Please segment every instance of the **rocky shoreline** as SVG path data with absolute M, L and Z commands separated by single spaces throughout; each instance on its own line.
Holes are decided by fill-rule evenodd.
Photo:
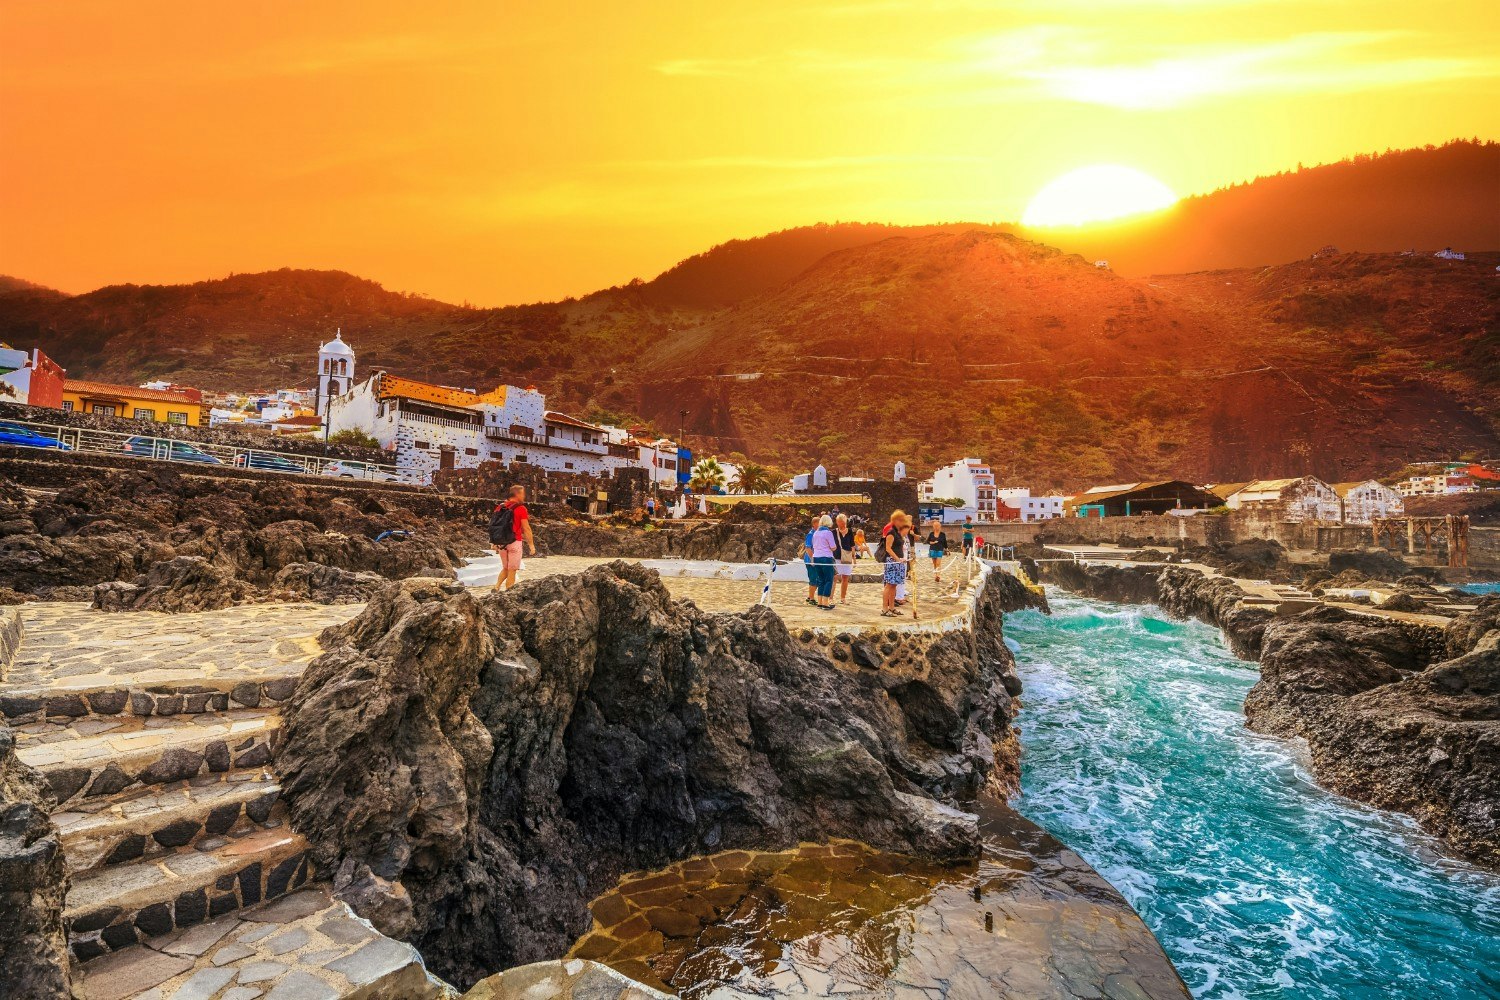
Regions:
M 628 871 L 659 867 L 694 855 L 733 848 L 777 849 L 837 836 L 936 858 L 973 858 L 981 845 L 975 816 L 960 807 L 983 792 L 1007 793 L 1019 769 L 1012 721 L 1019 685 L 999 628 L 1004 612 L 1038 604 L 1040 599 L 1006 577 L 978 591 L 972 629 L 942 631 L 914 649 L 893 631 L 879 648 L 899 669 L 836 664 L 834 653 L 791 633 L 767 610 L 715 615 L 671 599 L 654 572 L 617 562 L 579 575 L 544 579 L 514 592 L 480 596 L 428 579 L 388 587 L 358 618 L 324 633 L 325 654 L 311 664 L 286 711 L 286 729 L 276 757 L 294 827 L 310 839 L 317 866 L 334 874 L 335 892 L 383 931 L 415 942 L 434 971 L 464 987 L 501 968 L 560 956 L 588 927 L 588 902 Z
M 1043 576 L 1067 590 L 1107 601 L 1155 604 L 1174 617 L 1199 619 L 1220 629 L 1237 657 L 1258 662 L 1261 676 L 1246 698 L 1244 709 L 1248 728 L 1269 735 L 1306 741 L 1312 774 L 1328 789 L 1375 806 L 1409 814 L 1457 854 L 1489 868 L 1500 868 L 1500 596 L 1483 599 L 1475 611 L 1453 618 L 1445 628 L 1325 606 L 1279 618 L 1271 609 L 1241 606 L 1242 590 L 1231 580 L 1180 567 L 1086 565 L 1049 562 Z

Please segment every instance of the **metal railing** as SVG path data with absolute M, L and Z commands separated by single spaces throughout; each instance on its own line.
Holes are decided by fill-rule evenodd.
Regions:
M 205 468 L 213 466 L 318 477 L 422 484 L 420 473 L 401 469 L 392 465 L 247 447 L 155 436 L 148 432 L 152 424 L 143 422 L 143 434 L 134 434 L 21 420 L 0 419 L 0 446 L 14 446 L 165 461 Z M 39 440 L 13 440 L 24 435 L 6 435 L 6 427 L 25 429 Z

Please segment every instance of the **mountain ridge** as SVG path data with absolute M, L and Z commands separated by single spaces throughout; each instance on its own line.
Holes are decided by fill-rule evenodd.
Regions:
M 915 468 L 946 463 L 962 453 L 986 453 L 1006 477 L 1059 486 L 1175 475 L 1227 481 L 1308 471 L 1341 480 L 1383 472 L 1412 460 L 1500 452 L 1500 304 L 1499 253 L 1472 254 L 1466 262 L 1391 253 L 1306 253 L 1280 264 L 1139 277 L 1094 266 L 1091 258 L 989 226 L 896 227 L 846 224 L 791 230 L 713 248 L 653 278 L 558 302 L 480 309 L 394 291 L 347 272 L 286 269 L 175 286 L 115 285 L 78 295 L 0 283 L 0 340 L 42 347 L 75 375 L 131 382 L 158 377 L 224 390 L 312 383 L 316 344 L 340 328 L 359 353 L 360 374 L 382 369 L 448 385 L 539 384 L 554 406 L 605 421 L 651 421 L 670 434 L 687 407 L 689 439 L 700 446 L 793 467 L 823 462 L 838 471 L 880 473 L 899 457 Z M 1476 146 L 1461 151 L 1494 158 L 1500 147 Z

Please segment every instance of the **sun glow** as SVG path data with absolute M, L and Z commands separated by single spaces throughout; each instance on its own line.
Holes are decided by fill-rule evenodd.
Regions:
M 1159 211 L 1176 203 L 1177 195 L 1162 182 L 1134 168 L 1118 165 L 1092 165 L 1071 171 L 1048 183 L 1032 198 L 1022 217 L 1022 224 L 1031 227 L 1073 226 Z

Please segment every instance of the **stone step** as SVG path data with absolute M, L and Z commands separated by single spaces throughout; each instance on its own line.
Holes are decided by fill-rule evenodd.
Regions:
M 52 814 L 61 836 L 69 871 L 76 875 L 108 865 L 150 857 L 181 847 L 209 849 L 257 826 L 279 825 L 283 811 L 279 806 L 280 786 L 268 772 L 259 769 L 230 771 L 221 780 L 215 774 L 164 785 L 139 785 L 111 796 L 77 800 L 70 810 Z
M 45 775 L 62 808 L 79 799 L 113 795 L 138 785 L 158 785 L 187 780 L 203 775 L 222 775 L 232 768 L 251 769 L 264 766 L 270 760 L 273 741 L 279 732 L 279 716 L 265 710 L 238 710 L 229 712 L 169 717 L 128 717 L 116 720 L 79 720 L 65 730 L 40 734 L 23 730 L 18 733 L 17 757 Z
M 209 850 L 181 848 L 160 856 L 101 868 L 73 879 L 64 914 L 74 955 L 83 961 L 179 930 L 266 900 L 277 898 L 305 883 L 310 875 L 305 840 L 287 829 L 254 828 Z
M 77 1000 L 125 1000 L 129 998 L 287 998 L 291 1000 L 334 1000 L 338 998 L 421 1000 L 454 996 L 453 990 L 427 973 L 415 948 L 386 937 L 351 912 L 345 904 L 332 900 L 323 886 L 309 886 L 268 904 L 258 905 L 76 966 L 72 983 Z
M 298 679 L 295 675 L 220 681 L 204 683 L 200 680 L 126 686 L 110 682 L 80 685 L 57 681 L 44 685 L 6 685 L 0 692 L 0 715 L 13 728 L 48 723 L 64 727 L 73 720 L 92 717 L 116 718 L 123 716 L 169 716 L 224 711 L 242 708 L 274 707 L 288 699 L 295 690 Z

